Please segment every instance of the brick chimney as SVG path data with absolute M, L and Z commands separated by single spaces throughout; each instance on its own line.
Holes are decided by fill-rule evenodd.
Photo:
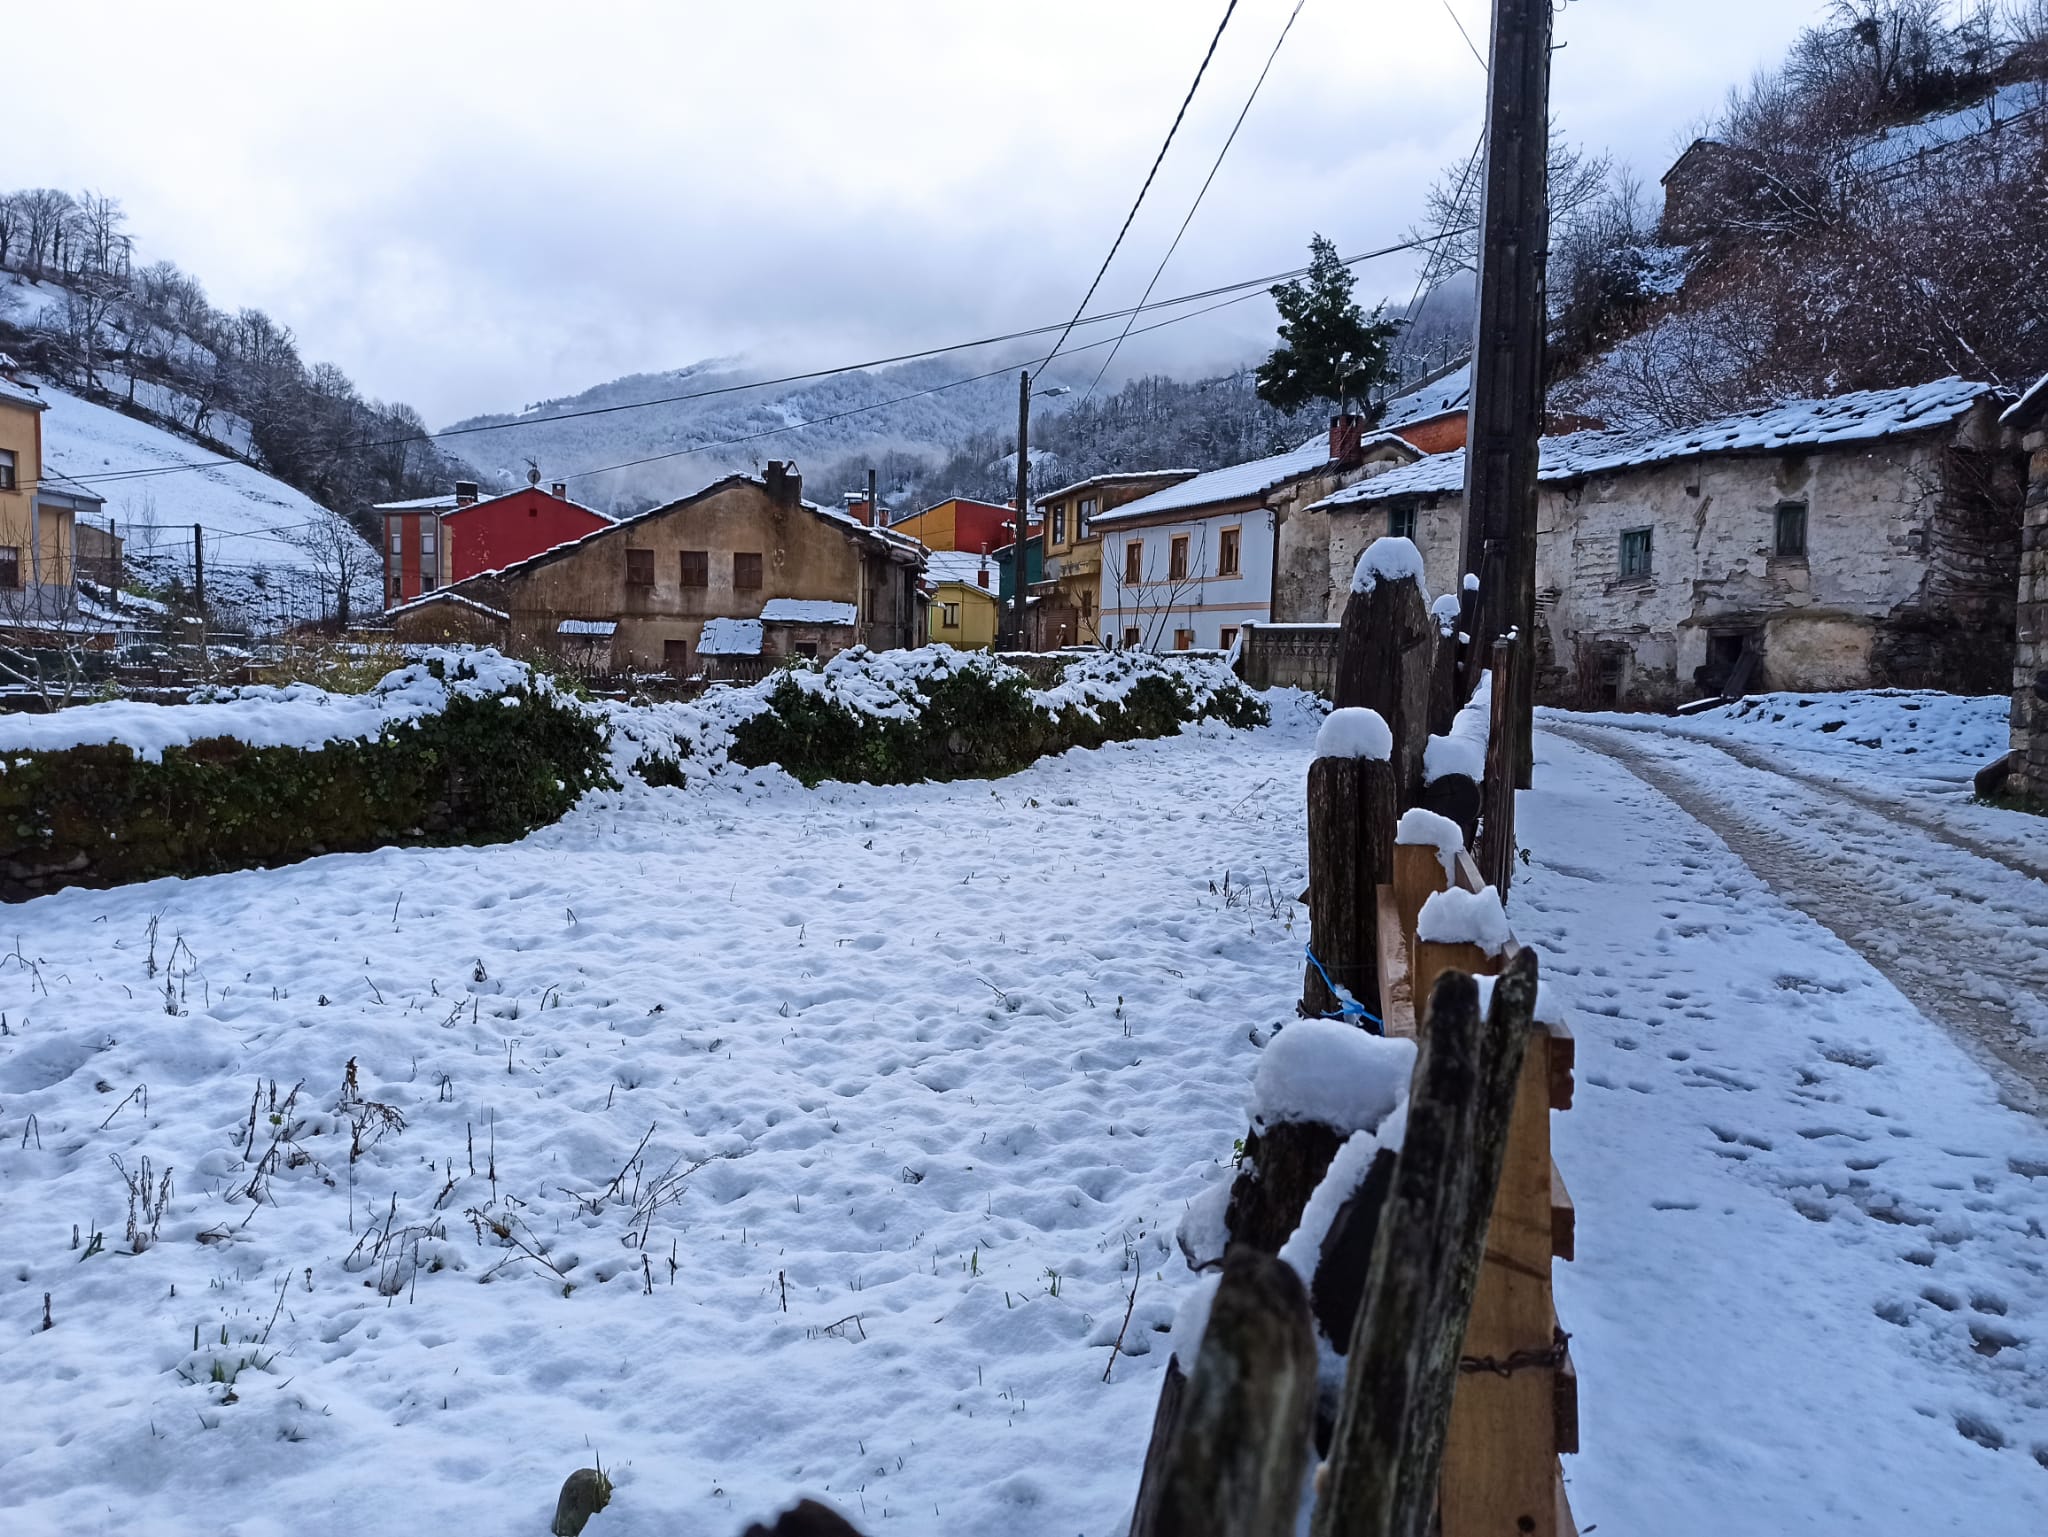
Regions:
M 478 483 L 473 481 L 455 481 L 454 486 L 455 499 L 457 507 L 467 507 L 479 501 L 480 488 Z
M 551 484 L 550 490 L 553 497 L 559 500 L 567 500 L 566 482 L 556 481 Z
M 1347 413 L 1331 417 L 1329 436 L 1329 458 L 1344 468 L 1354 467 L 1363 460 L 1364 417 Z

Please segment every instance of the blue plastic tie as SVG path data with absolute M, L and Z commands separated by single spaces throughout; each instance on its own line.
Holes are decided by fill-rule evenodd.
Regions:
M 1375 1027 L 1373 1033 L 1384 1034 L 1383 1021 L 1370 1013 L 1363 1005 L 1333 982 L 1310 946 L 1304 944 L 1304 955 L 1320 976 L 1331 994 L 1339 999 L 1340 1007 L 1319 1017 L 1330 1018 L 1358 1017 Z

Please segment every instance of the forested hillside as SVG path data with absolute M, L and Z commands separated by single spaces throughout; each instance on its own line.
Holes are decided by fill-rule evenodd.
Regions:
M 0 347 L 39 376 L 85 399 L 175 433 L 214 455 L 243 459 L 323 506 L 365 523 L 369 504 L 443 488 L 459 467 L 422 438 L 427 426 L 411 406 L 366 399 L 337 365 L 304 360 L 291 330 L 258 309 L 220 310 L 209 301 L 199 279 L 165 260 L 141 264 L 119 202 L 111 196 L 35 188 L 0 194 Z M 167 484 L 159 500 L 173 500 Z
M 1954 374 L 2020 387 L 2048 370 L 2048 0 L 1971 8 L 1961 20 L 1941 0 L 1837 0 L 1824 24 L 1805 33 L 1782 64 L 1737 90 L 1668 175 L 1661 212 L 1638 184 L 1597 159 L 1579 158 L 1581 199 L 1557 210 L 1551 268 L 1553 405 L 1618 424 L 1682 425 L 1779 397 L 1918 383 Z

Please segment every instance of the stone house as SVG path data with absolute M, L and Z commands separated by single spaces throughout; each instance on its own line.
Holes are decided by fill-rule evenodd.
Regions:
M 1103 642 L 1157 651 L 1230 648 L 1246 624 L 1262 623 L 1285 612 L 1304 582 L 1318 587 L 1327 562 L 1327 518 L 1309 509 L 1333 491 L 1372 473 L 1416 460 L 1417 450 L 1392 434 L 1367 435 L 1360 416 L 1333 417 L 1329 432 L 1284 453 L 1196 475 L 1096 516 L 1092 526 L 1102 539 L 1098 604 Z
M 2020 436 L 2028 461 L 2028 488 L 2020 544 L 2015 658 L 2008 791 L 2019 797 L 2048 808 L 2048 377 L 2042 378 L 2006 412 L 2002 423 Z
M 1664 706 L 1728 691 L 1896 686 L 2002 693 L 2012 665 L 2021 490 L 2020 462 L 1991 386 L 1952 378 L 1921 386 L 1788 402 L 1679 431 L 1583 432 L 1544 439 L 1539 473 L 1536 652 L 1539 698 L 1558 703 Z M 1413 538 L 1422 550 L 1431 591 L 1452 591 L 1462 574 L 1464 454 L 1436 455 L 1333 494 L 1318 507 L 1330 525 L 1323 618 L 1332 618 L 1358 556 L 1372 539 L 1391 533 Z
M 478 610 L 504 615 L 505 642 L 514 652 L 551 651 L 594 671 L 664 671 L 680 677 L 696 672 L 705 624 L 718 619 L 759 621 L 764 663 L 787 655 L 827 657 L 858 643 L 881 649 L 918 645 L 923 630 L 921 582 L 926 552 L 916 541 L 804 500 L 797 471 L 772 461 L 762 477 L 732 474 L 685 498 L 603 527 L 581 538 L 444 589 Z M 395 625 L 416 608 L 433 608 L 425 601 L 393 611 Z

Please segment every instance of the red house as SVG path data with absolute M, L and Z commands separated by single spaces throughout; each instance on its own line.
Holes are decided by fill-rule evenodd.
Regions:
M 482 498 L 477 482 L 457 481 L 451 494 L 376 505 L 384 520 L 385 598 L 387 608 L 485 571 L 496 570 L 612 525 L 612 519 L 595 509 L 569 500 L 562 481 L 543 491 L 537 483 L 503 495 Z

